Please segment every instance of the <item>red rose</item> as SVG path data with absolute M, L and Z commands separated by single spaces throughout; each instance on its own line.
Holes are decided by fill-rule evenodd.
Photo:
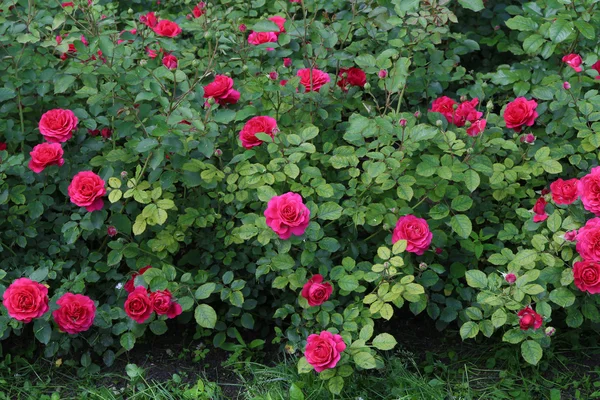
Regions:
M 574 178 L 566 181 L 559 179 L 551 183 L 550 188 L 552 196 L 553 201 L 557 204 L 562 204 L 567 205 L 572 203 L 576 201 L 579 197 L 578 192 L 578 179 Z
M 163 58 L 162 62 L 165 67 L 171 70 L 176 69 L 178 65 L 178 60 L 175 56 L 171 55 L 165 55 Z
M 195 18 L 199 18 L 200 16 L 204 15 L 205 11 L 204 10 L 204 6 L 205 6 L 204 2 L 201 2 L 201 3 L 195 6 L 193 10 L 193 15 Z
M 600 167 L 596 167 L 591 170 L 591 172 L 580 179 L 578 183 L 578 193 L 585 209 L 597 215 L 600 215 Z
M 568 54 L 563 57 L 562 60 L 564 62 L 572 68 L 577 72 L 581 72 L 583 70 L 581 66 L 582 62 L 582 57 L 577 54 Z
M 153 50 L 148 47 L 147 46 L 146 51 L 148 56 L 152 59 L 156 58 L 158 54 L 155 50 Z
M 342 337 L 338 334 L 333 334 L 327 331 L 322 331 L 319 335 L 313 334 L 309 335 L 307 339 L 307 343 L 304 354 L 308 363 L 313 366 L 316 372 L 321 372 L 327 369 L 334 368 L 337 364 L 341 357 L 341 353 L 345 350 L 346 346 Z
M 166 37 L 170 37 L 172 38 L 178 36 L 182 31 L 178 24 L 169 20 L 160 20 L 152 29 L 157 35 Z
M 542 197 L 540 197 L 536 202 L 536 203 L 533 208 L 534 215 L 533 220 L 534 222 L 539 223 L 537 222 L 542 222 L 548 218 L 548 214 L 546 214 L 545 209 L 545 208 L 547 204 L 546 200 Z
M 529 306 L 528 306 L 517 313 L 519 320 L 520 330 L 527 330 L 531 328 L 538 329 L 541 327 L 543 320 L 541 315 L 537 313 Z
M 467 128 L 467 134 L 472 137 L 476 137 L 485 130 L 487 123 L 486 119 L 481 119 L 476 121 L 470 126 L 472 127 Z
M 274 32 L 256 32 L 252 31 L 248 38 L 248 43 L 254 45 L 258 45 L 266 43 L 272 43 L 277 42 L 277 34 Z M 267 48 L 268 51 L 272 51 L 274 48 Z
M 592 294 L 600 294 L 600 263 L 593 261 L 580 261 L 574 263 L 573 269 L 574 281 L 575 285 L 582 291 Z
M 600 218 L 594 218 L 587 221 L 584 227 L 580 228 L 577 235 L 577 240 L 576 249 L 583 260 L 600 262 Z
M 158 23 L 158 19 L 156 17 L 154 12 L 148 12 L 147 14 L 140 16 L 140 22 L 147 26 L 151 28 L 155 27 Z
M 301 69 L 297 72 L 297 76 L 301 77 L 300 84 L 304 87 L 306 92 L 315 91 L 319 91 L 322 86 L 331 81 L 328 74 L 324 72 L 317 69 L 311 69 L 307 68 L 305 69 Z
M 563 235 L 564 239 L 564 240 L 573 242 L 576 241 L 578 233 L 578 231 L 576 230 L 570 230 L 572 231 L 568 231 Z
M 476 110 L 476 106 L 478 105 L 478 100 L 476 97 L 475 99 L 461 103 L 457 108 L 454 114 L 454 118 L 453 122 L 457 127 L 461 127 L 465 125 L 466 121 L 473 123 L 480 119 L 483 115 L 483 113 Z
M 7 149 L 7 143 L 3 142 L 0 142 L 0 151 L 3 151 Z
M 102 209 L 104 204 L 102 197 L 106 194 L 105 183 L 99 176 L 91 171 L 82 171 L 75 175 L 71 183 L 68 188 L 68 192 L 71 202 L 78 206 L 86 208 L 88 212 L 91 212 Z
M 265 133 L 273 138 L 278 129 L 276 120 L 274 118 L 267 116 L 256 116 L 247 121 L 240 132 L 239 136 L 243 146 L 247 149 L 258 146 L 264 142 L 256 137 L 256 134 L 260 132 Z
M 285 58 L 284 57 L 283 62 L 284 67 L 288 68 L 292 65 L 292 61 L 291 58 Z
M 233 89 L 234 80 L 225 75 L 216 75 L 213 82 L 204 87 L 204 98 L 212 98 L 219 104 L 235 104 L 239 100 L 240 94 L 239 92 Z
M 60 330 L 72 334 L 86 331 L 92 326 L 95 317 L 96 307 L 94 303 L 89 297 L 79 294 L 66 293 L 58 299 L 56 303 L 59 307 L 52 315 Z
M 46 286 L 27 278 L 20 278 L 12 282 L 3 294 L 3 303 L 11 317 L 26 323 L 31 322 L 34 318 L 38 318 L 48 311 L 48 290 Z
M 433 112 L 441 113 L 446 119 L 449 123 L 453 123 L 454 119 L 454 106 L 457 104 L 456 101 L 446 96 L 442 96 L 433 101 L 431 109 L 428 111 Z
M 100 133 L 103 138 L 107 139 L 111 137 L 112 135 L 112 130 L 109 128 L 103 128 Z
M 329 298 L 333 291 L 333 287 L 329 282 L 323 283 L 323 276 L 319 274 L 316 274 L 304 285 L 301 294 L 304 298 L 308 300 L 308 304 L 311 306 L 317 306 L 323 304 Z
M 278 234 L 280 239 L 288 239 L 292 234 L 299 236 L 304 233 L 310 222 L 310 211 L 303 203 L 302 197 L 298 193 L 289 192 L 279 196 L 275 196 L 269 200 L 267 207 L 264 213 L 266 219 L 266 223 L 274 232 Z
M 154 311 L 159 315 L 167 315 L 168 318 L 174 318 L 182 313 L 182 307 L 178 303 L 174 302 L 172 298 L 172 294 L 167 290 L 163 290 L 150 293 L 150 298 Z
M 507 105 L 503 115 L 507 128 L 513 128 L 516 132 L 520 132 L 524 126 L 530 126 L 534 125 L 535 121 L 539 114 L 535 111 L 538 103 L 534 100 L 528 100 L 524 97 L 519 97 Z
M 599 60 L 591 66 L 591 69 L 593 69 L 599 74 L 594 78 L 596 79 L 600 79 L 600 60 Z
M 65 2 L 61 3 L 61 5 L 63 8 L 68 7 L 74 7 L 74 3 L 72 2 Z
M 269 17 L 268 20 L 274 22 L 279 28 L 279 32 L 276 32 L 277 35 L 285 32 L 285 28 L 284 25 L 286 21 L 286 19 L 280 16 L 271 16 L 273 17 Z
M 133 292 L 134 288 L 134 280 L 137 276 L 142 275 L 149 269 L 152 268 L 149 264 L 138 271 L 140 272 L 134 272 L 129 280 L 128 280 L 124 286 L 124 289 L 129 293 Z
M 365 72 L 358 68 L 353 67 L 349 68 L 341 68 L 338 75 L 341 79 L 336 83 L 343 91 L 347 91 L 349 85 L 352 86 L 364 87 L 366 83 L 366 76 Z
M 124 304 L 124 309 L 126 313 L 130 318 L 138 323 L 144 323 L 152 314 L 154 310 L 146 288 L 139 286 L 134 289 L 128 296 Z
M 425 219 L 419 218 L 413 215 L 407 215 L 399 218 L 392 235 L 392 242 L 394 243 L 402 239 L 407 241 L 407 251 L 421 256 L 429 247 L 431 243 L 433 235 L 430 231 L 428 224 Z
M 61 143 L 66 141 L 72 137 L 72 133 L 77 127 L 78 119 L 71 110 L 59 109 L 52 109 L 43 114 L 39 122 L 38 126 L 41 133 L 47 142 L 52 143 Z
M 48 166 L 53 165 L 63 166 L 64 162 L 63 156 L 64 152 L 60 143 L 43 143 L 36 145 L 30 153 L 32 158 L 28 165 L 33 172 L 40 173 Z

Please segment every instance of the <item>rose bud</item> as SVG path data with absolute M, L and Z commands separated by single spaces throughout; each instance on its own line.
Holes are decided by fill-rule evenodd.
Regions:
M 118 233 L 117 229 L 113 226 L 108 226 L 107 231 L 107 235 L 111 237 L 113 237 Z
M 221 149 L 216 149 L 214 152 L 215 156 L 217 157 L 221 157 L 223 153 Z
M 121 178 L 124 179 L 128 176 L 128 175 L 127 171 L 122 171 L 120 174 Z
M 428 266 L 425 262 L 421 262 L 419 265 L 419 269 L 422 271 L 426 270 Z
M 383 70 L 383 69 L 378 72 L 378 76 L 381 80 L 382 79 L 386 78 L 387 74 L 387 70 Z
M 571 230 L 573 231 L 569 231 L 564 234 L 564 240 L 574 242 L 572 241 L 576 241 L 577 235 L 578 234 L 577 230 Z
M 245 32 L 247 29 L 246 25 L 244 24 L 240 24 L 238 28 L 240 32 Z
M 556 330 L 554 327 L 547 327 L 545 330 L 545 335 L 549 337 L 553 336 L 555 334 Z
M 407 124 L 407 120 L 405 119 L 401 119 L 399 120 L 399 124 L 401 127 L 405 127 Z
M 513 273 L 505 273 L 507 274 L 503 274 L 504 278 L 507 283 L 511 285 L 515 283 L 517 278 L 515 274 Z
M 416 112 L 415 110 L 414 117 L 418 119 L 419 117 L 420 119 L 421 113 L 421 112 L 417 110 Z
M 443 249 L 438 247 L 435 249 L 435 253 L 439 255 L 440 254 L 442 254 L 443 250 Z
M 565 81 L 563 84 L 563 88 L 566 90 L 569 90 L 571 87 L 570 83 Z
M 269 77 L 271 80 L 275 80 L 278 79 L 278 73 L 274 71 L 273 71 L 269 73 Z
M 284 67 L 288 68 L 292 65 L 292 61 L 291 58 L 285 58 L 284 57 L 283 62 Z

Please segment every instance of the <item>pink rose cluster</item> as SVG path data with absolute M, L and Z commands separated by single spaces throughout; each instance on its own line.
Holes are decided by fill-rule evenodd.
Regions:
M 467 134 L 470 136 L 475 137 L 484 131 L 487 124 L 487 120 L 482 118 L 483 113 L 476 110 L 480 100 L 476 98 L 469 101 L 464 101 L 460 104 L 445 95 L 433 101 L 430 112 L 436 112 L 442 114 L 448 122 L 458 127 L 464 127 L 468 121 L 470 125 L 467 129 Z

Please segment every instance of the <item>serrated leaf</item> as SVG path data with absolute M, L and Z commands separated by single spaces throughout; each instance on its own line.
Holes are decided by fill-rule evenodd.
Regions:
M 479 289 L 483 289 L 487 288 L 488 284 L 488 280 L 487 276 L 483 271 L 475 270 L 470 270 L 465 273 L 466 278 L 468 286 Z
M 199 326 L 205 328 L 212 329 L 215 327 L 217 320 L 217 316 L 215 310 L 210 306 L 205 304 L 201 304 L 196 307 L 194 315 L 195 319 Z
M 459 214 L 453 216 L 450 224 L 452 228 L 457 234 L 463 238 L 468 238 L 472 231 L 472 224 L 470 220 L 466 215 Z
M 483 0 L 458 0 L 459 4 L 465 8 L 469 9 L 476 12 L 480 11 L 484 9 L 484 5 Z
M 470 321 L 468 321 L 461 326 L 460 331 L 461 338 L 464 340 L 470 338 L 472 338 L 476 337 L 479 332 L 479 326 L 476 322 Z
M 535 365 L 541 360 L 543 353 L 541 346 L 536 341 L 532 340 L 525 340 L 521 345 L 521 353 L 524 360 L 530 364 Z
M 380 350 L 390 350 L 394 348 L 396 346 L 397 342 L 395 338 L 391 335 L 387 333 L 384 333 L 377 335 L 372 342 L 373 346 Z

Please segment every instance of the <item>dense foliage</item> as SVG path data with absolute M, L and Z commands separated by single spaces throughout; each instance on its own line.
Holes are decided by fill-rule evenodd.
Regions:
M 262 345 L 261 339 L 248 344 L 241 339 L 245 330 L 273 330 L 289 351 L 307 351 L 298 369 L 317 370 L 336 394 L 354 368 L 380 368 L 384 362 L 374 349 L 389 350 L 397 343 L 391 334 L 374 332 L 375 319 L 389 320 L 399 306 L 426 313 L 442 328 L 458 324 L 463 339 L 499 334 L 508 343 L 519 344 L 525 361 L 537 365 L 559 319 L 572 328 L 599 321 L 600 268 L 595 255 L 594 224 L 576 234 L 595 211 L 596 178 L 549 186 L 558 179 L 582 178 L 598 163 L 600 106 L 596 0 L 540 0 L 530 3 L 474 0 L 266 1 L 221 0 L 203 3 L 175 0 L 158 3 L 79 0 L 67 3 L 2 0 L 0 18 L 0 132 L 5 147 L 0 153 L 0 243 L 4 305 L 0 319 L 4 339 L 32 329 L 49 358 L 80 350 L 84 369 L 98 370 L 97 355 L 108 365 L 144 335 L 165 333 L 172 324 L 197 324 L 198 336 L 212 336 L 214 345 L 234 350 L 232 340 L 250 348 Z

